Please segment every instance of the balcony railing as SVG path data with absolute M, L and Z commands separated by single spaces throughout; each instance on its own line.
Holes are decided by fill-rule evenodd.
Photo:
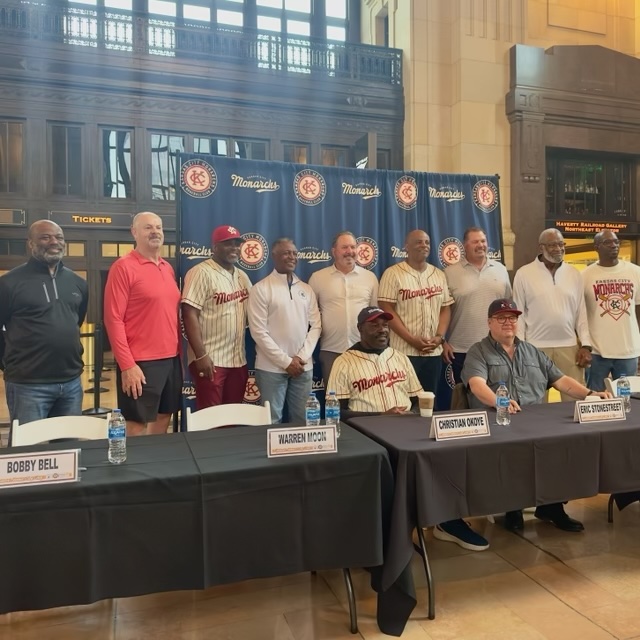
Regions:
M 127 52 L 183 58 L 209 59 L 239 64 L 247 64 L 274 71 L 321 75 L 394 85 L 402 85 L 402 51 L 395 49 L 294 36 L 284 36 L 274 32 L 195 25 L 162 16 L 70 4 L 50 4 L 12 0 L 0 0 L 0 37 L 18 37 Z

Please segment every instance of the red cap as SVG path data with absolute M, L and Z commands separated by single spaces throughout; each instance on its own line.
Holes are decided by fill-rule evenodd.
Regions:
M 241 236 L 239 231 L 235 227 L 228 225 L 223 225 L 218 227 L 213 231 L 212 236 L 212 243 L 214 244 L 225 241 L 233 239 L 238 239 L 243 242 L 244 241 Z

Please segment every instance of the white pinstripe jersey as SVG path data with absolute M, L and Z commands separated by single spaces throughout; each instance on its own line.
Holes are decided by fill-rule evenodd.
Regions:
M 421 272 L 413 269 L 405 260 L 386 269 L 380 281 L 378 301 L 395 303 L 395 311 L 410 333 L 415 336 L 432 337 L 436 335 L 441 307 L 453 304 L 454 300 L 450 294 L 444 272 L 430 264 Z M 390 346 L 407 355 L 418 356 L 423 354 L 398 336 L 394 331 L 390 332 Z M 442 346 L 439 346 L 428 355 L 435 356 L 442 354 Z
M 247 275 L 237 267 L 230 273 L 211 259 L 207 259 L 192 268 L 186 273 L 181 301 L 201 311 L 199 320 L 204 347 L 216 366 L 233 368 L 246 365 L 245 338 L 245 330 L 247 326 L 247 302 L 251 283 Z M 195 354 L 189 344 L 188 353 L 189 364 L 195 359 Z
M 368 353 L 353 348 L 340 355 L 334 362 L 326 388 L 328 392 L 334 390 L 338 399 L 349 399 L 349 409 L 353 411 L 374 412 L 384 412 L 394 407 L 403 407 L 408 410 L 412 407 L 410 397 L 423 390 L 413 367 L 406 355 L 389 347 L 380 354 Z

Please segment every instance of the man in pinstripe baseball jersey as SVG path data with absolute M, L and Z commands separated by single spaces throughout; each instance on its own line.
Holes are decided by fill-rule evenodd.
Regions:
M 389 346 L 390 326 L 394 316 L 379 307 L 365 307 L 358 316 L 359 341 L 335 360 L 327 385 L 327 391 L 335 391 L 340 401 L 343 417 L 377 414 L 409 414 L 415 403 L 416 396 L 422 389 L 408 356 Z M 453 542 L 466 549 L 479 551 L 488 548 L 489 543 L 463 520 L 459 519 L 443 523 L 434 528 L 434 537 L 441 540 Z
M 248 375 L 245 350 L 245 331 L 247 324 L 247 303 L 251 284 L 247 275 L 236 267 L 243 241 L 238 230 L 234 226 L 223 225 L 216 228 L 212 235 L 212 258 L 198 264 L 187 272 L 182 293 L 182 315 L 189 345 L 188 352 L 189 368 L 195 384 L 197 409 L 221 404 L 238 403 L 243 401 Z
M 406 260 L 390 267 L 383 273 L 380 283 L 378 298 L 380 307 L 394 318 L 388 322 L 391 329 L 390 343 L 393 348 L 408 356 L 424 390 L 436 392 L 442 364 L 442 347 L 451 317 L 451 306 L 454 301 L 449 292 L 444 272 L 426 262 L 431 248 L 429 235 L 424 230 L 413 230 L 407 236 L 405 242 Z

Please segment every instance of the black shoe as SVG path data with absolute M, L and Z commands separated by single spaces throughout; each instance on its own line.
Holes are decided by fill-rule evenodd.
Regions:
M 569 532 L 580 532 L 584 530 L 584 526 L 581 522 L 571 518 L 566 513 L 561 502 L 548 505 L 544 505 L 536 508 L 534 515 L 537 518 L 546 522 L 550 522 L 560 529 Z
M 521 510 L 514 511 L 510 511 L 505 513 L 503 525 L 505 529 L 513 532 L 523 530 L 524 526 L 523 515 Z

